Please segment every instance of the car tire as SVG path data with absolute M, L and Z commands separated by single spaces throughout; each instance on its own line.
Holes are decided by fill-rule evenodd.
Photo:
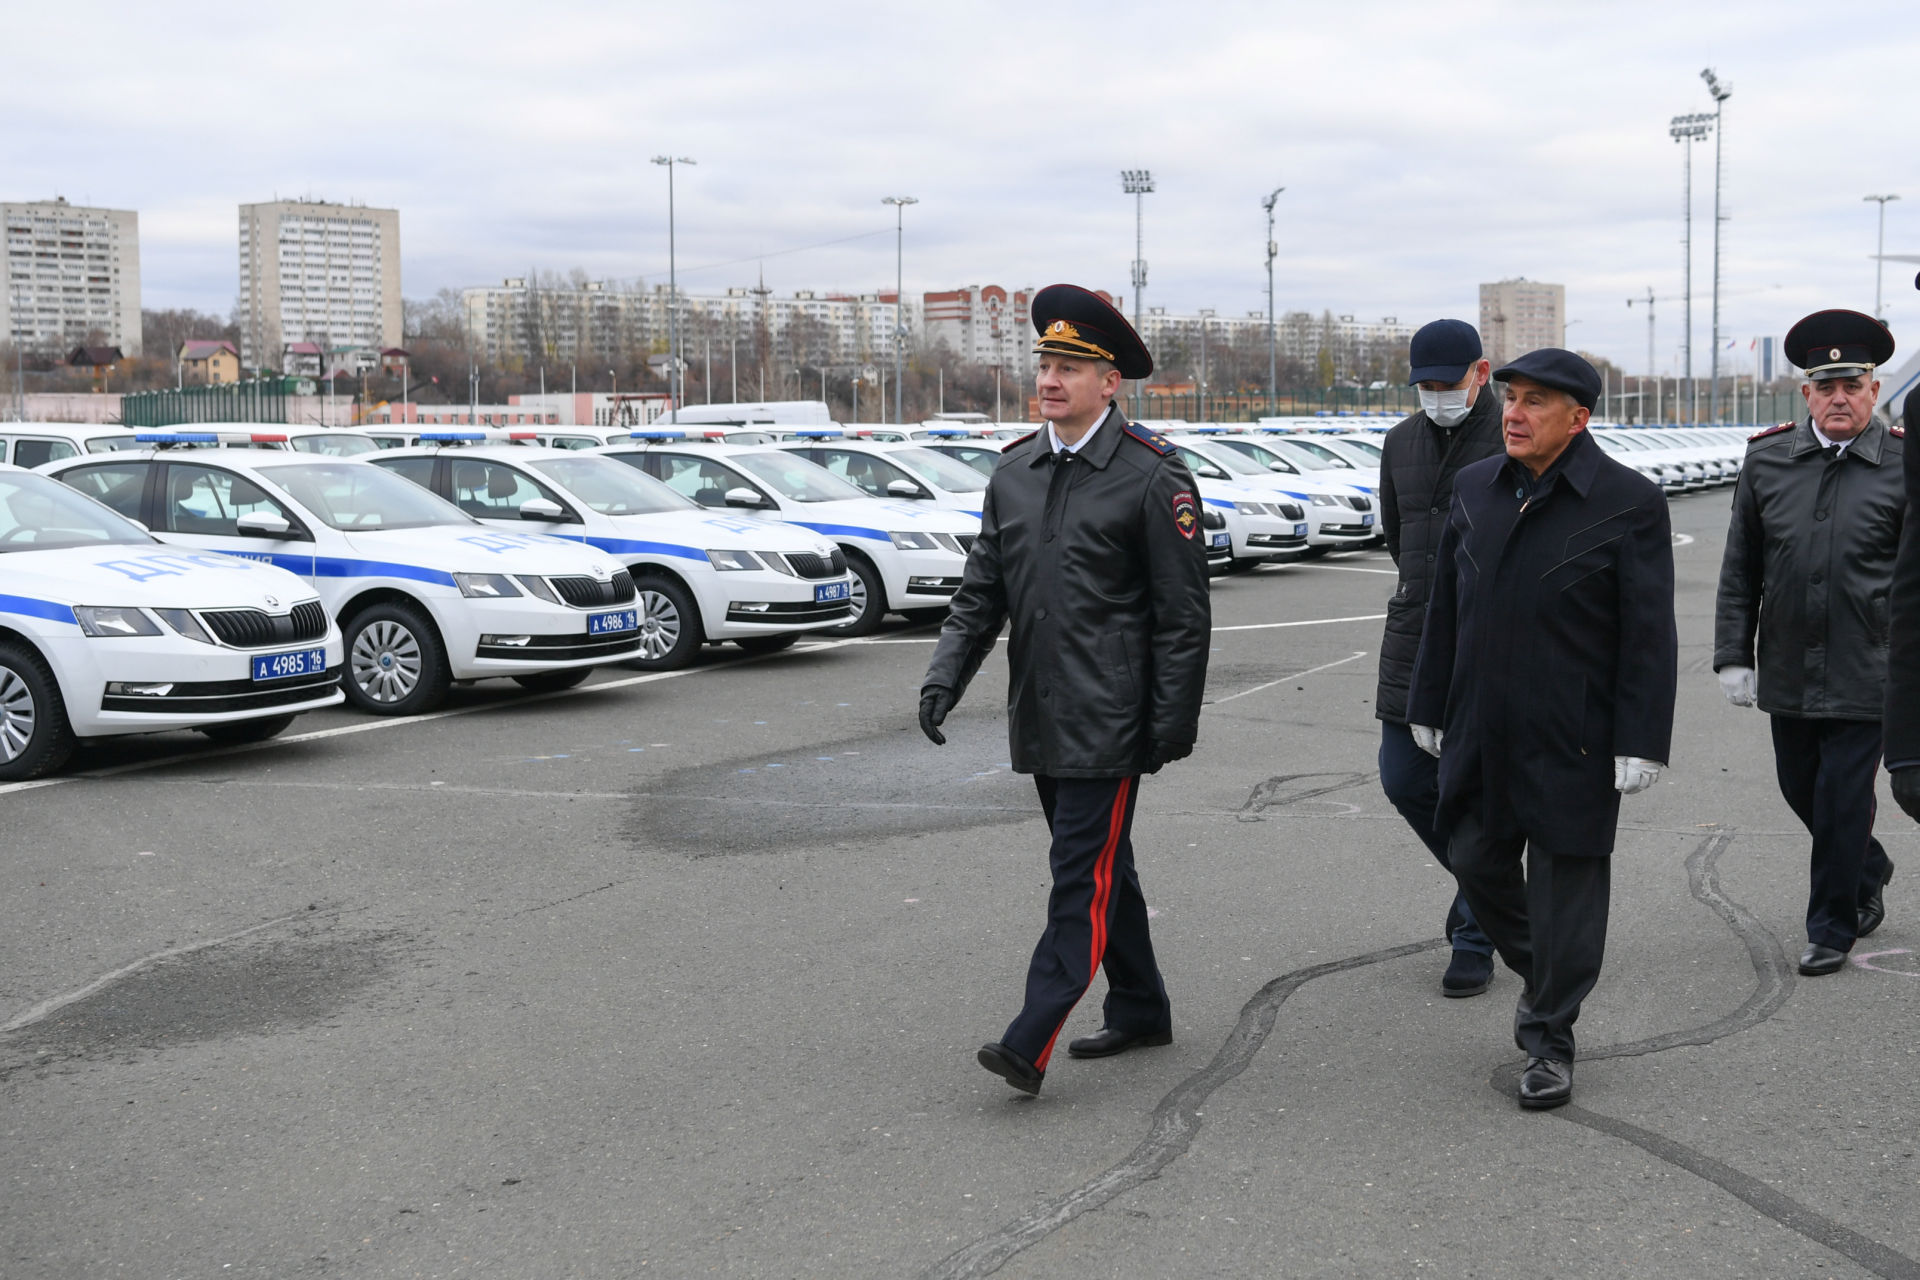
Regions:
M 838 636 L 868 636 L 878 630 L 888 610 L 884 583 L 877 569 L 862 556 L 849 554 L 847 559 L 851 580 L 851 593 L 855 611 L 851 620 L 828 629 L 829 633 Z
M 586 680 L 592 673 L 593 667 L 579 667 L 512 677 L 514 682 L 530 692 L 539 693 L 552 693 L 574 688 Z
M 31 779 L 59 769 L 71 755 L 76 742 L 55 677 L 38 652 L 26 644 L 8 640 L 0 641 L 0 781 L 10 782 Z
M 1301 559 L 1316 559 L 1326 556 L 1332 549 L 1330 545 L 1309 545 L 1302 553 Z
M 738 638 L 735 643 L 748 654 L 763 655 L 779 652 L 792 646 L 799 639 L 799 632 Z
M 295 722 L 296 713 L 204 726 L 197 731 L 212 741 L 224 745 L 238 745 L 265 741 L 279 735 Z
M 1258 566 L 1259 561 L 1245 557 L 1234 556 L 1229 558 L 1225 573 L 1232 575 L 1238 575 L 1252 572 Z
M 415 604 L 387 600 L 370 606 L 355 614 L 342 628 L 347 654 L 347 670 L 341 685 L 348 701 L 360 710 L 379 715 L 410 715 L 432 710 L 444 701 L 451 686 L 451 676 L 442 641 L 429 617 Z
M 659 574 L 636 574 L 637 597 L 635 607 L 639 616 L 642 656 L 624 660 L 623 665 L 636 670 L 654 672 L 680 669 L 690 664 L 704 643 L 704 632 L 697 605 L 689 591 L 675 579 Z

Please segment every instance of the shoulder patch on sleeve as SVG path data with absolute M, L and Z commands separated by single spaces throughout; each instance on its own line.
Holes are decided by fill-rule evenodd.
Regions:
M 1796 422 L 1786 422 L 1774 427 L 1768 428 L 1748 437 L 1749 442 L 1760 440 L 1780 433 L 1792 430 L 1797 424 Z
M 1195 537 L 1200 527 L 1201 522 L 1194 496 L 1190 491 L 1182 490 L 1173 494 L 1171 500 L 1172 517 L 1177 528 L 1182 535 L 1190 541 Z
M 1175 451 L 1175 446 L 1163 436 L 1129 420 L 1124 427 L 1126 434 L 1163 456 L 1172 455 Z

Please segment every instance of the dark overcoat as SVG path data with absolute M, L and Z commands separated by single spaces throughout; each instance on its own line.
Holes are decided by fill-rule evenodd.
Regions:
M 1444 728 L 1436 827 L 1447 833 L 1463 813 L 1478 812 L 1490 837 L 1522 837 L 1554 855 L 1605 856 L 1613 850 L 1619 799 L 1612 774 L 1616 755 L 1668 762 L 1677 679 L 1677 642 L 1670 519 L 1660 487 L 1610 457 L 1582 430 L 1538 482 L 1530 485 L 1519 463 L 1497 456 L 1462 469 L 1457 479 L 1409 698 L 1409 722 Z
M 1009 446 L 989 479 L 981 525 L 923 683 L 962 693 L 1008 623 L 1010 762 L 1015 771 L 1067 778 L 1126 777 L 1147 770 L 1152 740 L 1195 743 L 1211 642 L 1211 612 L 1201 507 L 1191 475 L 1166 439 L 1127 421 L 1115 407 L 1076 453 L 1054 453 L 1046 429 Z
M 1920 765 L 1920 449 L 1908 447 L 1903 454 L 1906 506 L 1902 538 L 1894 571 L 1890 605 L 1891 635 L 1884 719 L 1885 757 L 1889 769 Z M 1914 427 L 1920 406 L 1920 388 L 1908 395 L 1904 412 L 1905 430 Z

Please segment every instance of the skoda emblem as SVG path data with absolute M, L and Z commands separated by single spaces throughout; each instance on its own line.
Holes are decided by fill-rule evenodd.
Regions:
M 606 573 L 604 566 L 597 564 L 591 567 L 593 574 L 597 577 L 604 576 Z
M 265 602 L 269 607 L 278 607 L 280 601 L 274 596 L 269 594 L 264 596 Z

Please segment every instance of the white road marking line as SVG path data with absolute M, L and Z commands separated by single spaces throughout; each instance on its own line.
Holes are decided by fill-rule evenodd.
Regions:
M 1203 704 L 1215 706 L 1268 689 L 1288 681 L 1334 668 L 1367 656 L 1366 651 L 1357 651 L 1348 657 L 1288 675 L 1255 687 Z
M 1296 568 L 1397 575 L 1398 569 L 1374 569 L 1309 562 L 1299 562 L 1288 567 Z
M 1376 615 L 1360 615 L 1344 617 L 1302 620 L 1287 622 L 1238 625 L 1213 628 L 1214 633 L 1248 631 L 1383 620 L 1388 616 L 1384 613 Z
M 1693 535 L 1681 533 L 1676 533 L 1672 535 L 1672 546 L 1679 547 L 1690 545 L 1694 543 L 1695 539 Z
M 0 795 L 80 781 L 104 778 L 187 762 L 195 762 L 283 746 L 412 725 L 495 709 L 575 696 L 733 668 L 799 652 L 820 652 L 862 642 L 852 638 L 735 659 L 726 663 L 645 674 L 549 693 L 528 695 L 501 702 L 491 702 L 402 717 L 377 718 L 305 733 L 285 735 L 262 742 L 181 754 L 79 772 L 56 777 L 0 785 Z
M 39 1022 L 51 1014 L 83 999 L 110 984 L 158 962 L 231 942 L 260 931 L 298 918 L 318 914 L 310 911 L 300 911 L 258 924 L 221 937 L 158 951 L 130 962 L 71 992 L 40 1001 L 0 1026 L 0 1033 L 12 1032 Z

